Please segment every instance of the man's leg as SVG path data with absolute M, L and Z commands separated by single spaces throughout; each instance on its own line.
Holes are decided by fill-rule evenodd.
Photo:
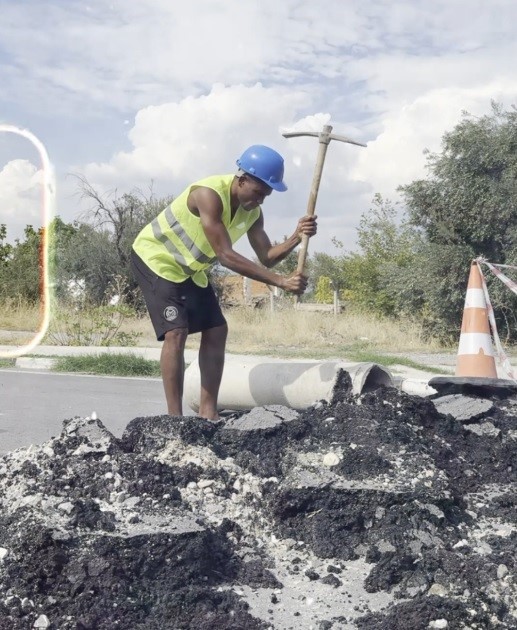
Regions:
M 160 360 L 160 364 L 163 383 L 169 415 L 175 415 L 179 416 L 183 415 L 182 403 L 184 378 L 184 350 L 188 331 L 187 328 L 177 328 L 166 332 L 162 348 Z
M 217 409 L 217 401 L 224 365 L 225 350 L 228 328 L 226 324 L 210 328 L 202 331 L 199 353 L 199 361 L 201 384 L 199 416 L 216 421 L 219 417 Z

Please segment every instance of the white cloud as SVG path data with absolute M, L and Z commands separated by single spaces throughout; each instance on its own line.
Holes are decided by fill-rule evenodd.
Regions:
M 288 193 L 274 193 L 264 204 L 266 225 L 272 239 L 278 240 L 294 231 L 297 218 L 305 214 L 319 145 L 317 137 L 284 139 L 280 132 L 290 130 L 321 131 L 330 118 L 329 113 L 320 113 L 299 119 L 296 114 L 308 97 L 305 92 L 263 87 L 259 84 L 250 87 L 215 85 L 209 94 L 198 98 L 190 97 L 180 102 L 146 108 L 138 113 L 129 135 L 133 146 L 130 151 L 116 153 L 108 163 L 90 164 L 84 168 L 84 175 L 93 186 L 101 190 L 141 188 L 153 180 L 157 190 L 167 194 L 177 195 L 191 182 L 211 174 L 232 172 L 236 170 L 235 160 L 247 146 L 258 143 L 272 146 L 283 155 L 286 163 L 285 178 L 289 188 Z M 313 244 L 325 249 L 334 233 L 328 234 L 327 225 L 334 214 L 343 215 L 341 200 L 357 194 L 358 185 L 345 175 L 354 160 L 353 152 L 360 149 L 332 141 L 327 154 L 321 185 L 321 204 L 318 198 L 317 212 L 320 217 L 320 233 Z M 335 132 L 342 133 L 347 131 L 336 127 Z M 246 249 L 242 242 L 239 247 Z
M 295 218 L 305 210 L 317 152 L 317 140 L 310 138 L 282 139 L 281 132 L 290 128 L 319 130 L 329 121 L 336 132 L 368 143 L 367 149 L 332 142 L 328 150 L 317 206 L 321 229 L 310 250 L 328 248 L 332 235 L 342 239 L 350 250 L 355 246 L 355 227 L 376 191 L 391 197 L 396 187 L 424 174 L 423 148 L 438 149 L 442 133 L 456 125 L 464 108 L 478 114 L 489 113 L 491 98 L 509 105 L 516 100 L 514 60 L 517 56 L 517 41 L 514 35 L 517 6 L 512 0 L 457 0 L 395 0 L 391 2 L 283 0 L 189 0 L 91 0 L 85 3 L 29 0 L 23 3 L 4 2 L 0 32 L 4 54 L 0 58 L 4 102 L 0 94 L 0 118 L 3 102 L 29 121 L 35 113 L 44 119 L 38 135 L 45 136 L 44 122 L 66 116 L 68 144 L 79 146 L 85 132 L 97 139 L 100 155 L 112 155 L 109 161 L 94 155 L 86 164 L 78 164 L 69 145 L 63 153 L 61 171 L 80 171 L 102 189 L 124 191 L 154 181 L 159 194 L 176 194 L 192 180 L 217 171 L 230 171 L 243 148 L 256 141 L 274 146 L 285 156 L 288 193 L 272 195 L 265 204 L 266 224 L 274 237 L 291 232 Z M 107 120 L 115 110 L 127 135 L 122 146 L 120 131 L 101 135 L 85 123 L 94 115 Z M 62 201 L 71 184 L 63 178 L 59 182 L 61 216 L 69 219 L 76 206 Z M 64 144 L 57 131 L 48 144 L 51 155 Z
M 316 3 L 305 0 L 251 0 L 244 3 L 237 0 L 197 0 L 171 2 L 167 0 L 91 0 L 88 4 L 30 1 L 22 3 L 3 3 L 0 31 L 4 49 L 12 56 L 13 63 L 4 63 L 5 89 L 40 106 L 42 102 L 68 111 L 82 101 L 85 111 L 110 106 L 127 110 L 183 98 L 186 94 L 201 95 L 212 83 L 222 82 L 227 85 L 253 82 L 292 84 L 320 82 L 337 79 L 345 83 L 355 76 L 364 81 L 362 60 L 385 56 L 395 59 L 406 56 L 428 58 L 468 52 L 486 54 L 487 47 L 515 45 L 513 28 L 517 11 L 511 0 L 494 0 L 490 3 L 411 0 L 366 3 L 361 0 L 326 0 Z M 508 65 L 516 55 L 508 55 Z
M 42 191 L 42 171 L 27 160 L 17 159 L 7 163 L 0 172 L 0 223 L 5 224 L 7 228 L 7 240 L 13 242 L 15 238 L 23 238 L 23 229 L 28 223 L 38 229 L 42 223 L 41 195 Z
M 290 121 L 306 95 L 302 91 L 292 92 L 275 88 L 266 89 L 260 83 L 250 87 L 239 85 L 228 87 L 216 83 L 207 95 L 196 97 L 190 96 L 180 101 L 145 108 L 139 111 L 128 136 L 132 146 L 131 152 L 120 152 L 113 156 L 109 164 L 90 164 L 85 169 L 86 177 L 97 183 L 107 179 L 125 182 L 159 179 L 187 184 L 191 179 L 205 176 L 207 172 L 226 172 L 234 168 L 236 158 L 247 145 L 259 142 L 278 146 L 283 142 L 278 130 L 283 121 Z

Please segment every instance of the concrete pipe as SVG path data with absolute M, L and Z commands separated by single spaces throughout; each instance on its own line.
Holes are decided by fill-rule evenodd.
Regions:
M 386 368 L 372 363 L 347 363 L 339 361 L 327 362 L 296 362 L 254 358 L 242 361 L 234 361 L 230 360 L 226 362 L 219 394 L 218 405 L 219 410 L 247 410 L 259 406 L 274 404 L 284 405 L 297 410 L 306 409 L 320 399 L 331 403 L 337 395 L 346 393 L 359 394 L 374 390 L 382 386 L 394 386 L 392 375 Z M 186 404 L 196 412 L 199 408 L 200 384 L 199 366 L 197 360 L 190 364 L 185 373 L 185 383 L 184 396 Z

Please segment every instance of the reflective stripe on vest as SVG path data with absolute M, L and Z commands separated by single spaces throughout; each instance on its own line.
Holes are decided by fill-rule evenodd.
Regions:
M 196 262 L 203 264 L 213 264 L 217 259 L 216 257 L 210 257 L 203 253 L 195 244 L 186 233 L 176 218 L 173 214 L 169 205 L 164 212 L 164 216 L 169 226 L 182 242 L 192 255 Z M 170 239 L 164 234 L 157 217 L 151 223 L 154 237 L 164 244 L 167 249 L 172 255 L 177 263 L 182 269 L 184 273 L 191 276 L 198 272 L 190 268 L 182 254 Z
M 188 205 L 189 194 L 198 187 L 205 187 L 211 189 L 220 197 L 222 204 L 221 220 L 233 243 L 243 236 L 259 218 L 261 213 L 260 205 L 250 210 L 245 210 L 239 206 L 232 216 L 231 199 L 231 190 L 235 174 L 211 176 L 198 181 L 189 186 L 140 231 L 133 244 L 133 248 L 149 268 L 160 277 L 179 284 L 189 278 L 200 287 L 206 287 L 208 283 L 206 272 L 212 263 L 217 262 L 216 254 L 204 232 L 201 218 L 190 211 Z

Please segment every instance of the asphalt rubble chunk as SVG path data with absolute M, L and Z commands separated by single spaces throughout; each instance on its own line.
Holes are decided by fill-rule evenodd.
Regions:
M 517 527 L 516 458 L 517 400 L 458 396 L 422 398 L 384 387 L 353 397 L 345 384 L 330 402 L 321 401 L 301 413 L 275 404 L 229 415 L 220 424 L 193 417 L 158 416 L 132 419 L 120 440 L 114 437 L 96 417 L 64 420 L 62 434 L 40 445 L 14 451 L 0 459 L 0 630 L 35 628 L 84 630 L 190 628 L 415 630 L 431 628 L 473 629 L 517 627 L 516 549 Z

